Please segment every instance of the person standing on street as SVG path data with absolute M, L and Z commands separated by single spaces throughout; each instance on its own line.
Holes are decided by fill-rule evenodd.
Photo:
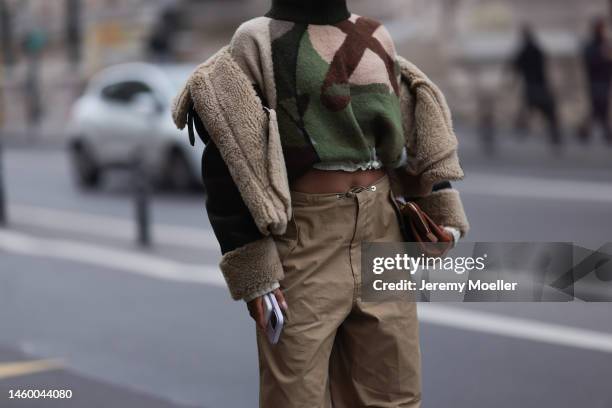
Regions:
M 592 30 L 592 36 L 585 46 L 583 52 L 583 60 L 588 83 L 588 93 L 590 105 L 590 113 L 581 127 L 579 133 L 579 138 L 582 142 L 586 143 L 590 140 L 593 126 L 593 124 L 599 124 L 603 130 L 605 139 L 608 144 L 612 145 L 612 129 L 610 121 L 610 93 L 612 82 L 612 49 L 607 38 L 606 24 L 604 19 L 598 19 L 593 23 Z
M 524 97 L 517 120 L 517 129 L 522 137 L 525 131 L 526 123 L 531 112 L 539 112 L 547 122 L 551 144 L 558 146 L 562 143 L 554 96 L 550 86 L 546 71 L 546 57 L 530 26 L 526 25 L 522 29 L 522 43 L 519 50 L 511 62 L 511 67 L 516 74 L 522 78 L 524 87 L 523 93 Z
M 416 305 L 410 301 L 364 302 L 361 296 L 361 242 L 396 242 L 404 240 L 395 198 L 400 195 L 416 202 L 438 224 L 445 227 L 446 241 L 456 241 L 469 230 L 459 193 L 449 183 L 463 177 L 449 111 L 442 93 L 418 68 L 396 54 L 394 43 L 384 26 L 373 19 L 349 13 L 345 0 L 274 0 L 267 14 L 241 24 L 229 45 L 198 67 L 175 101 L 173 116 L 178 128 L 188 127 L 192 144 L 195 129 L 206 145 L 202 166 L 207 198 L 206 209 L 223 254 L 220 265 L 233 299 L 244 300 L 257 326 L 260 379 L 260 407 L 421 407 L 421 372 Z M 268 342 L 263 296 L 272 293 L 284 310 L 286 323 L 278 344 Z

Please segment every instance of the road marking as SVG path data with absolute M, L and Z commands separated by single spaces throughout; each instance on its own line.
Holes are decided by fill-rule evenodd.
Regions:
M 462 193 L 502 197 L 524 198 L 572 201 L 612 203 L 612 183 L 585 181 L 576 181 L 526 177 L 495 175 L 475 172 L 468 174 L 468 178 L 459 187 Z M 124 218 L 24 205 L 9 205 L 10 218 L 18 224 L 55 230 L 130 241 L 135 239 L 135 221 Z M 197 228 L 173 225 L 153 223 L 154 242 L 164 245 L 218 251 L 218 244 L 212 232 Z
M 612 353 L 612 334 L 572 327 L 490 313 L 476 311 L 433 304 L 419 304 L 419 320 L 427 323 L 466 330 L 486 333 L 508 337 L 545 343 L 608 353 Z
M 612 183 L 585 181 L 578 181 L 498 175 L 479 173 L 469 173 L 465 181 L 460 184 L 459 189 L 462 193 L 505 197 L 528 198 L 590 202 L 601 202 L 608 203 L 612 202 Z
M 77 233 L 113 239 L 118 239 L 131 241 L 135 239 L 136 229 L 134 221 L 124 218 L 31 206 L 14 204 L 9 206 L 9 214 L 11 221 L 18 224 L 67 232 Z M 154 223 L 153 228 L 154 242 L 166 245 L 218 251 L 219 246 L 212 232 L 196 228 Z
M 49 238 L 39 238 L 31 235 L 9 230 L 2 230 L 0 234 L 0 250 L 23 255 L 65 260 L 102 267 L 164 280 L 221 286 L 225 285 L 224 281 L 218 267 L 204 264 L 200 265 L 182 263 L 176 261 L 145 253 L 68 240 Z
M 30 361 L 22 362 L 0 363 L 0 380 L 29 375 L 47 371 L 55 370 L 63 368 L 62 360 L 52 359 L 47 359 L 45 360 Z
M 8 230 L 0 230 L 0 250 L 22 255 L 64 260 L 86 264 L 163 280 L 201 284 L 225 288 L 225 282 L 217 266 L 186 264 L 149 254 L 72 241 L 36 237 L 26 234 Z M 520 339 L 578 348 L 612 353 L 612 334 L 495 314 L 433 304 L 419 304 L 419 318 L 421 322 Z

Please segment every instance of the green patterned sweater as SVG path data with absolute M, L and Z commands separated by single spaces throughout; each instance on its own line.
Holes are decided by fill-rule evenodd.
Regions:
M 233 57 L 249 77 L 260 93 L 265 104 L 276 111 L 284 154 L 290 179 L 295 179 L 312 167 L 320 169 L 353 171 L 385 167 L 396 168 L 405 163 L 406 156 L 399 97 L 400 74 L 392 39 L 383 25 L 372 19 L 351 14 L 348 18 L 329 24 L 311 24 L 265 17 L 256 18 L 241 25 L 235 34 L 230 46 Z

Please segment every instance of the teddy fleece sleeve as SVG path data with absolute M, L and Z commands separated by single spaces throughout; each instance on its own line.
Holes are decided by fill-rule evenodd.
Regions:
M 446 181 L 435 184 L 429 196 L 414 198 L 413 201 L 438 224 L 447 227 L 454 228 L 460 232 L 462 238 L 469 232 L 469 224 L 462 202 L 459 191 L 454 188 L 450 182 Z
M 449 183 L 462 179 L 464 175 L 458 156 L 458 143 L 453 127 L 450 109 L 442 92 L 428 77 L 413 64 L 400 56 L 396 58 L 401 71 L 400 102 L 403 118 L 403 126 L 408 154 L 407 164 L 397 170 L 398 185 L 404 196 L 416 203 L 438 224 L 458 230 L 463 237 L 469 232 L 469 224 L 459 192 Z
M 243 299 L 247 302 L 279 287 L 279 280 L 284 276 L 274 239 L 270 236 L 266 237 L 259 231 L 249 210 L 244 202 L 238 189 L 216 145 L 212 142 L 199 118 L 194 114 L 193 122 L 199 135 L 206 145 L 202 162 L 202 175 L 207 194 L 206 203 L 207 213 L 222 252 L 221 269 L 232 297 L 236 300 Z

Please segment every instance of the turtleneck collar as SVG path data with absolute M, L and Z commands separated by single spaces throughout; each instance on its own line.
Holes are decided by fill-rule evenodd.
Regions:
M 348 10 L 345 0 L 272 0 L 272 6 L 266 16 L 274 19 L 291 21 L 296 23 L 326 25 L 338 23 L 349 18 L 351 14 Z

